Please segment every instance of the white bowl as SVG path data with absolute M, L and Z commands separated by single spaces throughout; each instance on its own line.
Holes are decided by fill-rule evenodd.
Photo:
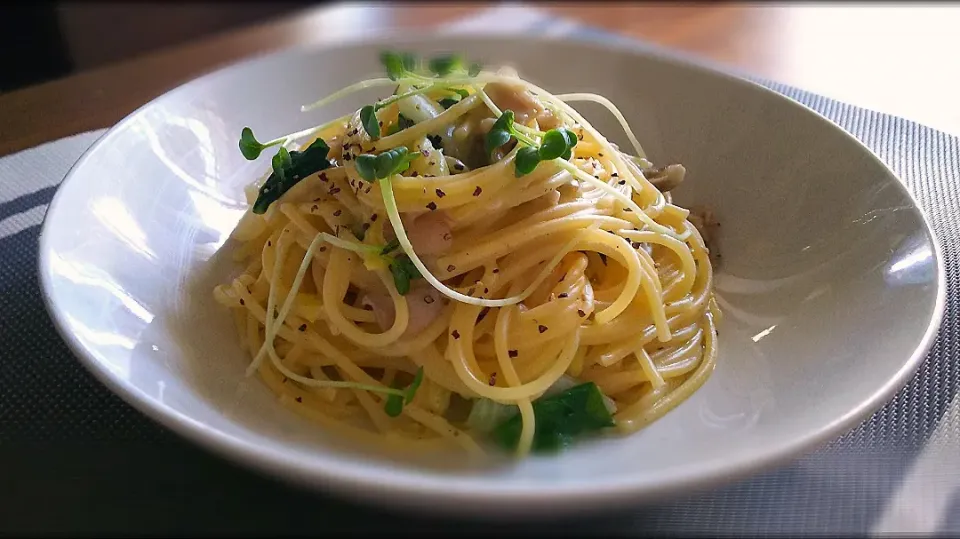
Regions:
M 380 501 L 441 511 L 494 515 L 569 512 L 658 499 L 681 490 L 728 481 L 794 457 L 849 430 L 895 394 L 914 372 L 931 344 L 944 308 L 944 272 L 938 243 L 911 195 L 884 164 L 850 135 L 804 106 L 749 82 L 631 48 L 574 41 L 497 36 L 405 41 L 401 47 L 423 53 L 457 49 L 488 64 L 513 63 L 524 77 L 556 92 L 595 91 L 621 106 L 655 163 L 683 162 L 690 174 L 676 195 L 681 204 L 709 203 L 720 216 L 722 262 L 715 286 L 725 317 L 720 328 L 718 368 L 703 388 L 667 416 L 633 436 L 582 443 L 563 453 L 505 465 L 466 468 L 457 461 L 402 460 L 340 443 L 318 427 L 286 410 L 257 380 L 242 378 L 248 357 L 239 349 L 230 315 L 213 302 L 211 289 L 233 269 L 220 249 L 243 211 L 242 187 L 269 167 L 268 157 L 247 163 L 236 148 L 241 127 L 249 125 L 266 138 L 307 127 L 362 106 L 373 94 L 347 99 L 324 112 L 301 114 L 298 106 L 379 71 L 378 53 L 387 43 L 365 43 L 313 50 L 292 50 L 235 65 L 186 84 L 146 105 L 111 129 L 72 169 L 50 205 L 40 241 L 40 274 L 49 310 L 63 337 L 90 371 L 133 406 L 178 433 L 231 459 L 305 484 Z M 601 108 L 586 104 L 580 109 L 614 140 L 622 143 L 616 123 Z

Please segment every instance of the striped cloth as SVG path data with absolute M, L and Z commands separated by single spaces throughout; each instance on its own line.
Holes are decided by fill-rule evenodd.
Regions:
M 45 209 L 65 172 L 103 131 L 85 133 L 0 158 L 0 460 L 0 482 L 9 494 L 0 508 L 0 531 L 11 533 L 42 530 L 75 533 L 315 533 L 322 531 L 448 533 L 534 532 L 544 535 L 622 534 L 721 535 L 918 533 L 960 535 L 960 403 L 957 399 L 960 287 L 960 228 L 951 216 L 960 215 L 957 181 L 960 158 L 959 138 L 911 122 L 768 81 L 757 81 L 822 113 L 871 147 L 912 189 L 932 219 L 945 253 L 949 288 L 946 320 L 929 357 L 908 386 L 872 418 L 826 447 L 777 470 L 716 490 L 599 517 L 564 519 L 560 514 L 548 523 L 494 524 L 391 514 L 291 488 L 232 465 L 184 443 L 127 406 L 88 376 L 58 337 L 44 310 L 36 277 L 38 229 Z M 446 28 L 448 32 L 546 33 L 622 43 L 642 51 L 656 48 L 521 6 L 504 4 Z

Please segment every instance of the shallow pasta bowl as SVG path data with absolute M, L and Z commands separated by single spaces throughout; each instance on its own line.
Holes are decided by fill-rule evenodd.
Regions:
M 346 43 L 334 48 L 288 51 L 241 63 L 191 82 L 145 105 L 105 134 L 74 166 L 50 206 L 40 240 L 40 275 L 49 311 L 65 340 L 91 372 L 133 406 L 178 433 L 229 458 L 292 480 L 349 495 L 444 511 L 507 515 L 595 509 L 661 498 L 665 494 L 729 481 L 794 457 L 849 430 L 885 402 L 910 378 L 933 341 L 944 307 L 944 274 L 938 244 L 913 198 L 890 170 L 854 138 L 804 106 L 749 82 L 627 46 L 502 36 L 404 40 L 402 47 L 422 54 L 455 48 L 488 64 L 512 63 L 524 77 L 556 93 L 588 91 L 604 94 L 623 110 L 654 163 L 681 162 L 689 174 L 675 195 L 679 205 L 711 205 L 721 222 L 716 292 L 725 315 L 720 327 L 718 367 L 695 396 L 637 434 L 582 443 L 563 453 L 492 466 L 467 466 L 454 454 L 448 459 L 391 456 L 347 444 L 285 408 L 255 379 L 243 378 L 248 356 L 240 349 L 229 314 L 214 302 L 211 289 L 234 269 L 222 248 L 244 209 L 243 187 L 267 169 L 269 156 L 247 163 L 237 149 L 237 136 L 246 124 L 265 134 L 293 132 L 361 107 L 373 94 L 353 96 L 319 113 L 301 114 L 298 106 L 378 71 L 378 54 L 389 42 Z M 615 142 L 623 143 L 618 125 L 603 109 L 588 103 L 577 107 Z M 548 58 L 563 58 L 564 70 Z

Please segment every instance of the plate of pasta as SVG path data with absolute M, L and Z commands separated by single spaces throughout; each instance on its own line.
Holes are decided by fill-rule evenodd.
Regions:
M 583 41 L 473 36 L 451 44 L 438 37 L 343 44 L 333 48 L 291 50 L 238 64 L 197 79 L 145 105 L 105 134 L 71 170 L 50 207 L 42 230 L 40 274 L 51 316 L 78 357 L 102 382 L 150 417 L 225 456 L 289 479 L 355 496 L 451 511 L 520 514 L 566 509 L 600 509 L 733 479 L 799 455 L 857 425 L 908 380 L 930 346 L 943 311 L 944 289 L 940 249 L 923 214 L 901 182 L 858 141 L 805 107 L 752 83 L 650 52 Z

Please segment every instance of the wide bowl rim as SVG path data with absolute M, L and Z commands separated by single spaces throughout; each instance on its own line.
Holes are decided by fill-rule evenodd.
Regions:
M 491 508 L 499 509 L 502 516 L 562 510 L 576 512 L 646 502 L 691 490 L 727 483 L 792 460 L 852 429 L 894 396 L 915 373 L 933 345 L 945 311 L 946 295 L 945 267 L 941 247 L 928 216 L 911 191 L 877 155 L 853 135 L 808 106 L 742 76 L 688 56 L 638 42 L 630 43 L 622 40 L 600 41 L 592 37 L 520 36 L 485 32 L 469 33 L 470 40 L 509 39 L 532 42 L 575 41 L 582 44 L 672 64 L 685 69 L 694 70 L 775 96 L 786 106 L 799 107 L 824 122 L 825 128 L 841 132 L 887 172 L 918 212 L 936 261 L 937 281 L 936 299 L 926 329 L 914 350 L 896 373 L 859 405 L 819 429 L 809 431 L 769 448 L 763 454 L 731 459 L 724 463 L 697 467 L 675 474 L 671 479 L 645 483 L 636 479 L 609 480 L 593 485 L 553 485 L 497 486 L 454 477 L 428 480 L 409 470 L 399 471 L 387 481 L 356 466 L 345 471 L 317 466 L 307 468 L 287 460 L 279 449 L 259 446 L 247 440 L 211 429 L 203 423 L 164 405 L 112 373 L 69 330 L 64 314 L 52 296 L 50 264 L 51 215 L 56 215 L 65 187 L 101 148 L 146 110 L 187 89 L 235 70 L 273 61 L 285 56 L 309 54 L 321 50 L 340 50 L 365 46 L 398 46 L 438 42 L 445 37 L 437 33 L 413 37 L 390 32 L 373 39 L 359 38 L 327 43 L 294 46 L 237 61 L 186 82 L 145 103 L 102 134 L 68 171 L 47 208 L 39 235 L 38 273 L 44 304 L 60 336 L 89 373 L 136 410 L 193 443 L 226 458 L 304 486 L 338 492 L 356 499 L 389 499 L 394 506 L 442 508 L 453 513 L 491 516 Z

